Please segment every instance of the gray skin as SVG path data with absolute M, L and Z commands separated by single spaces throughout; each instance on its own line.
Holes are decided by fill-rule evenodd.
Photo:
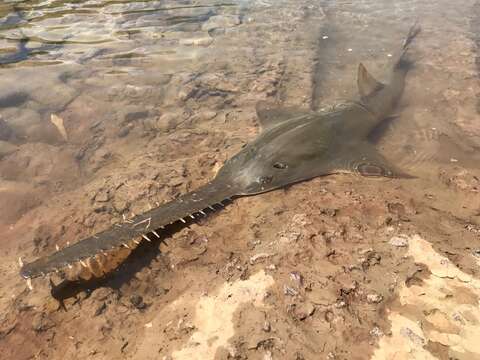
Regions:
M 177 199 L 135 217 L 128 222 L 116 224 L 110 228 L 45 257 L 24 265 L 20 274 L 25 278 L 32 278 L 63 269 L 67 266 L 93 257 L 103 251 L 108 251 L 124 246 L 133 239 L 144 240 L 155 239 L 164 227 L 179 221 L 186 222 L 220 208 L 223 201 L 239 196 L 259 194 L 319 176 L 340 172 L 355 172 L 365 176 L 410 177 L 388 163 L 367 140 L 369 134 L 393 109 L 403 93 L 405 77 L 410 67 L 406 54 L 411 42 L 420 30 L 415 25 L 410 31 L 398 59 L 394 64 L 388 85 L 381 84 L 373 78 L 361 63 L 358 72 L 358 86 L 361 100 L 340 105 L 327 112 L 308 112 L 291 109 L 272 109 L 258 103 L 257 112 L 262 129 L 258 137 L 225 163 L 213 180 L 200 188 Z

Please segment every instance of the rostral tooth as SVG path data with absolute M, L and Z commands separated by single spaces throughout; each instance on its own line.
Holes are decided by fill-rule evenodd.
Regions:
M 27 287 L 30 288 L 28 289 L 32 291 L 33 290 L 32 281 L 31 283 L 31 278 L 27 278 L 26 281 Z
M 95 277 L 99 278 L 100 277 L 104 274 L 101 267 L 99 263 L 95 257 L 91 258 L 89 258 L 88 261 L 89 269 Z

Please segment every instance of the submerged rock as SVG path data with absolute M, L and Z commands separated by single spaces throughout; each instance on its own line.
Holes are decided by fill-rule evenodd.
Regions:
M 453 174 L 444 170 L 440 174 L 440 178 L 446 185 L 455 189 L 456 190 L 472 192 L 480 192 L 480 181 L 478 177 L 473 173 L 465 169 L 461 168 L 457 168 Z
M 158 131 L 168 132 L 175 129 L 184 119 L 184 118 L 181 113 L 177 112 L 168 112 L 163 114 L 156 120 L 155 129 L 160 130 Z
M 202 30 L 205 31 L 210 31 L 214 29 L 223 28 L 227 28 L 236 26 L 240 24 L 241 22 L 240 17 L 236 15 L 216 15 L 218 16 L 213 16 L 209 18 L 209 20 L 205 22 L 202 26 Z
M 395 236 L 390 239 L 389 244 L 396 247 L 407 247 L 409 244 L 409 240 L 407 236 L 401 235 L 399 236 Z
M 147 306 L 144 301 L 142 297 L 139 295 L 133 295 L 130 297 L 130 301 L 133 306 L 138 309 L 141 310 L 145 309 Z
M 383 301 L 383 296 L 379 294 L 373 293 L 367 295 L 367 302 L 371 304 L 377 304 Z
M 201 36 L 203 37 L 189 38 L 181 39 L 180 41 L 180 45 L 193 46 L 208 46 L 213 43 L 213 39 L 209 36 Z

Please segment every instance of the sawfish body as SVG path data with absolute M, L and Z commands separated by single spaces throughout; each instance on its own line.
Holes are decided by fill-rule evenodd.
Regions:
M 45 257 L 22 266 L 21 275 L 28 279 L 56 271 L 64 271 L 69 279 L 100 277 L 112 270 L 141 242 L 162 237 L 159 233 L 165 226 L 179 221 L 186 222 L 220 208 L 224 201 L 239 196 L 259 194 L 319 176 L 340 172 L 355 172 L 367 176 L 409 177 L 390 164 L 367 140 L 368 135 L 393 110 L 403 91 L 405 76 L 411 66 L 406 54 L 410 43 L 420 30 L 415 25 L 411 30 L 397 60 L 394 64 L 389 84 L 385 85 L 375 80 L 360 63 L 358 74 L 358 84 L 360 100 L 339 105 L 328 111 L 316 112 L 307 112 L 303 110 L 270 108 L 264 104 L 257 104 L 257 113 L 262 130 L 256 139 L 227 161 L 213 180 L 196 190 L 122 223 L 116 224 L 110 228 Z

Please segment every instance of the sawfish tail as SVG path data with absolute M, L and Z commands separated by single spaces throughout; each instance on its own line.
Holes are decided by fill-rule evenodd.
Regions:
M 403 44 L 401 53 L 395 65 L 395 69 L 402 69 L 407 70 L 412 67 L 414 62 L 409 58 L 408 53 L 410 46 L 415 39 L 421 31 L 421 26 L 416 21 L 413 26 L 410 28 L 409 32 L 406 37 Z
M 49 255 L 22 266 L 20 273 L 22 277 L 29 279 L 45 275 L 49 273 L 62 271 L 69 280 L 83 279 L 87 280 L 93 277 L 100 277 L 113 270 L 143 241 L 150 241 L 160 238 L 162 230 L 167 226 L 178 222 L 187 223 L 193 221 L 196 217 L 204 216 L 224 206 L 223 202 L 230 200 L 236 193 L 235 189 L 218 181 L 214 180 L 205 185 L 174 200 L 120 223 L 114 225 L 108 229 L 89 237 Z

